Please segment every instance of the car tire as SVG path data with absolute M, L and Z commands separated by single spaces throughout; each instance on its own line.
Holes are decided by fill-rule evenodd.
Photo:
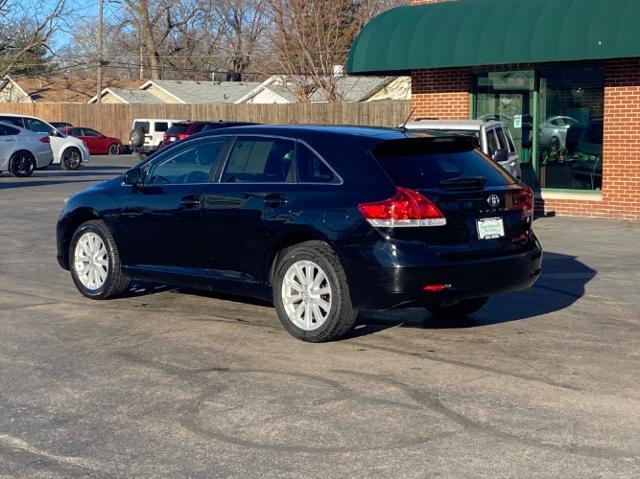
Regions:
M 101 300 L 119 296 L 129 288 L 130 278 L 122 272 L 118 250 L 112 235 L 106 225 L 101 220 L 93 220 L 81 224 L 74 233 L 70 244 L 69 255 L 69 267 L 74 283 L 81 294 L 90 299 Z
M 82 161 L 82 157 L 80 152 L 77 148 L 71 147 L 63 151 L 60 163 L 62 170 L 76 170 L 79 168 Z
M 36 168 L 36 161 L 33 155 L 27 151 L 20 151 L 15 153 L 14 153 L 10 160 L 8 170 L 13 177 L 30 177 Z
M 120 149 L 119 145 L 115 144 L 111 144 L 108 149 L 108 153 L 109 155 L 113 155 L 115 156 L 120 154 Z
M 144 143 L 144 138 L 145 134 L 143 130 L 140 128 L 135 128 L 131 130 L 129 137 L 131 147 L 135 147 L 134 148 L 142 146 Z
M 358 311 L 352 305 L 346 275 L 335 253 L 326 243 L 319 241 L 308 241 L 283 250 L 277 255 L 273 276 L 273 300 L 279 320 L 287 331 L 298 339 L 309 342 L 323 342 L 339 339 L 348 333 L 354 325 Z
M 445 301 L 424 304 L 426 309 L 435 316 L 447 319 L 453 319 L 466 317 L 480 310 L 488 301 L 489 297 L 481 297 L 472 299 Z

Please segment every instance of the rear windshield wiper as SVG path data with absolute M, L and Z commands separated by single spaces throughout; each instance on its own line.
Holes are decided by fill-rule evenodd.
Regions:
M 482 186 L 486 184 L 487 180 L 485 177 L 477 176 L 471 176 L 467 177 L 459 177 L 440 181 L 439 185 L 443 187 L 457 187 L 478 186 Z

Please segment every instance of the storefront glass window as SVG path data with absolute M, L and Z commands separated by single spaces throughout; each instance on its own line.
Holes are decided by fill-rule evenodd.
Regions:
M 570 189 L 600 190 L 602 185 L 602 154 L 603 132 L 604 90 L 604 74 L 601 68 L 584 68 L 580 69 L 558 69 L 540 70 L 540 105 L 538 161 L 540 187 Z

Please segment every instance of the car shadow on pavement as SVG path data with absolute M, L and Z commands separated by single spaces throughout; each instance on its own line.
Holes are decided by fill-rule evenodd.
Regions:
M 597 271 L 586 265 L 573 256 L 556 253 L 546 252 L 543 258 L 542 275 L 530 291 L 509 293 L 492 297 L 484 308 L 471 316 L 454 319 L 445 319 L 434 316 L 422 308 L 414 308 L 380 311 L 361 311 L 354 329 L 350 337 L 355 337 L 370 334 L 394 327 L 425 328 L 423 329 L 473 328 L 533 318 L 568 308 L 585 294 L 585 286 L 596 276 Z
M 4 181 L 0 177 L 0 190 L 6 189 L 21 188 L 29 187 L 46 186 L 67 184 L 78 183 L 90 183 L 96 181 L 90 178 L 84 179 L 56 180 L 49 180 L 43 179 L 39 181 L 37 180 L 27 180 L 27 179 L 20 181 Z

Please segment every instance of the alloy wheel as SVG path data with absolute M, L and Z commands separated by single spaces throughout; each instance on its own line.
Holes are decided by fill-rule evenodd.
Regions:
M 81 162 L 81 158 L 80 153 L 74 150 L 69 151 L 65 152 L 63 159 L 65 165 L 67 169 L 74 170 L 79 167 Z
M 12 169 L 12 173 L 17 177 L 27 177 L 31 176 L 35 168 L 35 164 L 32 158 L 29 154 L 25 153 L 20 153 L 13 161 Z
M 294 262 L 285 273 L 281 293 L 282 304 L 288 317 L 293 324 L 304 331 L 312 331 L 321 327 L 325 322 L 330 314 L 332 303 L 332 291 L 327 275 L 316 263 L 306 260 Z
M 92 232 L 87 232 L 80 237 L 76 244 L 74 254 L 74 267 L 77 277 L 84 287 L 90 290 L 97 290 L 105 284 L 109 271 L 109 260 L 106 245 L 100 236 Z

